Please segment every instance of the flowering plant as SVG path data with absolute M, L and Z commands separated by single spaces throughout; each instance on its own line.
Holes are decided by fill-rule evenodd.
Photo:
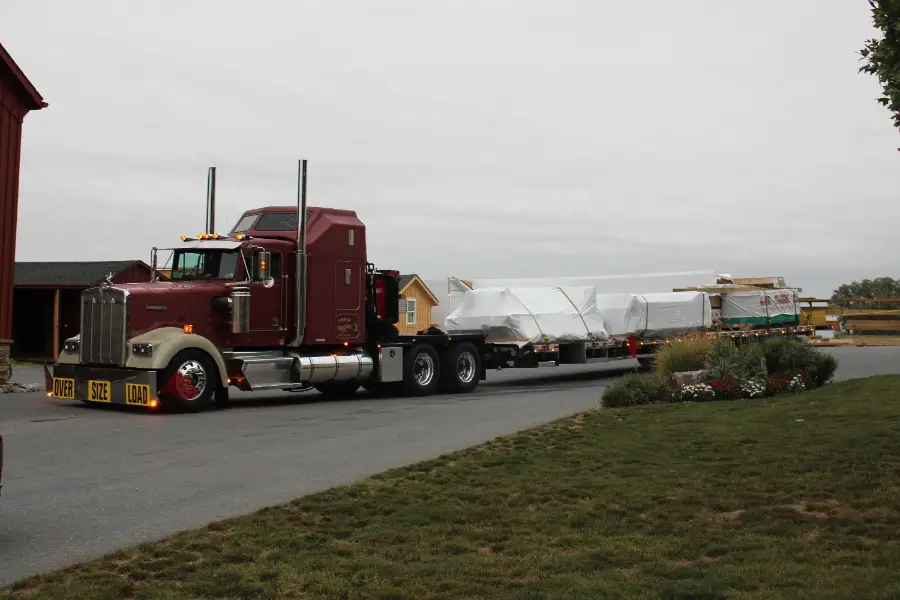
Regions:
M 792 377 L 788 385 L 790 391 L 798 392 L 803 391 L 807 388 L 808 374 L 802 370 L 800 373 Z
M 766 385 L 759 381 L 749 380 L 741 383 L 740 389 L 742 397 L 747 398 L 755 398 L 763 396 L 766 394 Z
M 789 391 L 791 378 L 789 374 L 781 372 L 783 373 L 774 373 L 767 376 L 765 380 L 765 385 L 769 394 L 773 395 Z
M 799 373 L 793 374 L 782 372 L 769 375 L 766 379 L 766 388 L 771 395 L 787 392 L 800 392 L 812 387 L 809 373 L 805 371 L 800 371 Z
M 724 377 L 720 379 L 710 379 L 709 384 L 718 398 L 731 399 L 739 397 L 741 388 L 741 382 L 730 373 L 726 373 Z
M 673 397 L 674 401 L 679 402 L 702 401 L 707 401 L 715 399 L 716 393 L 714 389 L 711 385 L 702 383 L 691 385 L 685 385 L 675 390 Z

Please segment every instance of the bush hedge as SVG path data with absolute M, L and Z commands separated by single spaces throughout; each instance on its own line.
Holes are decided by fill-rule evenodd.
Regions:
M 654 372 L 660 380 L 667 381 L 674 373 L 700 370 L 704 369 L 707 355 L 710 349 L 710 338 L 701 335 L 693 338 L 689 338 L 674 342 L 659 350 L 654 359 Z
M 614 407 L 629 406 L 667 401 L 667 392 L 665 384 L 652 374 L 631 374 L 605 389 L 601 397 L 601 405 L 608 407 Z
M 761 343 L 736 344 L 730 337 L 712 338 L 704 335 L 667 345 L 659 350 L 654 360 L 654 374 L 630 375 L 603 391 L 601 405 L 609 407 L 668 402 L 698 401 L 751 398 L 812 389 L 824 385 L 834 377 L 838 364 L 837 359 L 795 339 L 771 339 Z M 706 370 L 705 381 L 679 387 L 673 384 L 673 373 Z

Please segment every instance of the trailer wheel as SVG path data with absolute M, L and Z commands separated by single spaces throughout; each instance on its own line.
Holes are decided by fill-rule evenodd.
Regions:
M 442 362 L 442 376 L 441 387 L 443 391 L 450 393 L 469 393 L 475 390 L 479 382 L 479 375 L 481 371 L 481 359 L 477 348 L 469 342 L 465 342 L 453 346 L 444 354 Z
M 404 368 L 402 388 L 407 395 L 414 396 L 427 396 L 435 393 L 440 383 L 441 371 L 439 358 L 437 353 L 430 345 L 420 344 L 409 349 L 404 356 Z
M 160 373 L 159 382 L 163 386 L 160 392 L 160 401 L 164 406 L 185 412 L 199 412 L 207 408 L 218 387 L 218 375 L 215 365 L 212 360 L 205 352 L 195 349 L 187 349 L 178 353 Z

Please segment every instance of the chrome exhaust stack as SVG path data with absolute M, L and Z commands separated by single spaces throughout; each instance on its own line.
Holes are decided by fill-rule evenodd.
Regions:
M 307 272 L 306 223 L 307 201 L 306 192 L 307 170 L 307 159 L 301 159 L 298 165 L 298 189 L 297 193 L 298 215 L 297 245 L 295 303 L 295 337 L 289 346 L 299 346 L 303 344 L 305 336 L 307 300 Z
M 215 233 L 215 199 L 216 177 L 216 166 L 209 167 L 207 187 L 206 225 L 206 233 L 212 234 Z

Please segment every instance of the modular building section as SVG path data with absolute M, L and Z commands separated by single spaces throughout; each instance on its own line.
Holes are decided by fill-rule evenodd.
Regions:
M 731 325 L 747 325 L 756 326 L 779 325 L 793 325 L 799 323 L 801 311 L 797 301 L 797 293 L 791 289 L 775 289 L 746 292 L 722 293 L 721 298 L 721 319 L 723 323 Z

